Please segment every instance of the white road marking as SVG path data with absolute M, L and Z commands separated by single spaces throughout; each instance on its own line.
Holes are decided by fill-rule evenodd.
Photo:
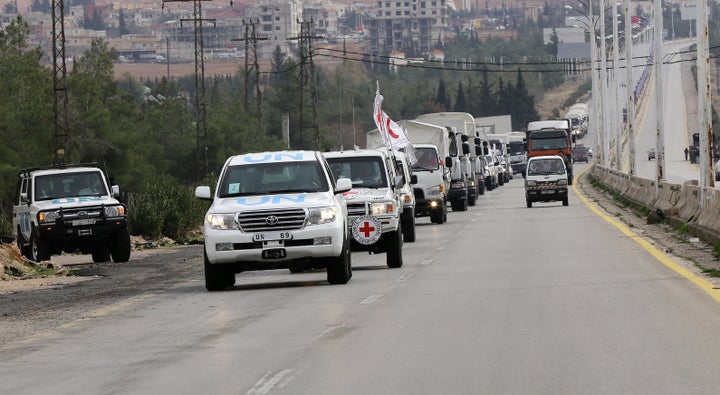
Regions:
M 384 296 L 384 294 L 374 294 L 370 296 L 361 301 L 360 304 L 364 304 L 368 305 L 373 303 L 375 302 Z
M 426 259 L 422 261 L 421 260 L 420 265 L 428 265 L 432 263 L 433 261 L 433 259 Z
M 337 330 L 345 327 L 345 324 L 334 324 L 336 325 L 331 325 L 326 328 L 321 334 L 316 337 L 316 340 L 321 340 L 332 336 Z
M 266 395 L 275 388 L 282 388 L 298 373 L 293 369 L 285 369 L 275 374 L 271 371 L 266 373 L 245 395 Z

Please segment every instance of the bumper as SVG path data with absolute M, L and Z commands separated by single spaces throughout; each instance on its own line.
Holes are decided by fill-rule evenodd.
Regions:
M 110 235 L 116 232 L 128 229 L 125 218 L 118 218 L 116 219 L 107 219 L 93 225 L 81 226 L 68 226 L 62 223 L 58 223 L 50 225 L 41 225 L 37 227 L 40 237 L 48 239 L 52 239 L 71 242 L 76 241 L 88 241 L 105 239 Z
M 345 222 L 337 220 L 329 224 L 306 226 L 302 229 L 291 231 L 292 239 L 286 240 L 254 241 L 252 233 L 246 233 L 240 230 L 225 230 L 211 229 L 206 222 L 204 230 L 205 248 L 209 263 L 267 262 L 269 268 L 277 267 L 277 262 L 288 262 L 300 259 L 313 258 L 336 257 L 340 255 L 345 234 Z
M 523 173 L 526 169 L 526 164 L 524 163 L 520 163 L 522 164 L 511 164 L 511 167 L 514 173 Z
M 429 216 L 432 211 L 436 210 L 440 210 L 443 208 L 444 200 L 441 196 L 436 198 L 426 199 L 416 199 L 415 214 L 417 216 Z
M 448 193 L 448 200 L 452 201 L 455 200 L 467 200 L 467 196 L 468 192 L 466 188 L 454 188 L 456 189 L 451 188 Z
M 567 188 L 552 188 L 548 189 L 526 189 L 526 196 L 528 200 L 535 202 L 543 202 L 558 201 L 563 199 L 568 195 Z

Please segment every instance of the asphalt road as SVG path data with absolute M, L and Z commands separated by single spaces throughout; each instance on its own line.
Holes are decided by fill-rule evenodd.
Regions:
M 353 253 L 354 275 L 348 285 L 328 285 L 323 271 L 291 274 L 287 271 L 239 273 L 236 286 L 225 292 L 206 293 L 202 279 L 200 248 L 191 246 L 168 255 L 155 255 L 132 261 L 117 274 L 107 268 L 102 277 L 70 288 L 93 286 L 113 292 L 116 280 L 121 290 L 116 298 L 101 294 L 90 308 L 71 307 L 73 318 L 23 339 L 0 346 L 0 393 L 106 394 L 209 393 L 258 394 L 618 394 L 716 394 L 720 384 L 717 367 L 720 363 L 720 305 L 694 283 L 661 263 L 656 256 L 587 207 L 573 192 L 569 208 L 557 203 L 535 204 L 531 210 L 525 207 L 521 178 L 485 195 L 467 212 L 450 212 L 448 224 L 432 225 L 427 218 L 419 219 L 417 242 L 404 244 L 404 267 L 388 270 L 383 256 Z M 104 270 L 90 264 L 87 270 Z M 21 293 L 13 297 L 21 304 Z

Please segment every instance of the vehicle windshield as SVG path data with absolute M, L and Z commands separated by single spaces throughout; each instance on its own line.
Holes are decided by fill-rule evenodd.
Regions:
M 520 142 L 510 142 L 508 145 L 508 149 L 510 154 L 512 155 L 516 155 L 523 154 L 525 150 L 524 145 L 524 143 Z
M 536 151 L 566 149 L 567 147 L 567 139 L 560 137 L 555 138 L 549 138 L 531 139 L 531 148 Z
M 329 190 L 327 179 L 322 171 L 319 162 L 315 161 L 270 163 L 247 165 L 229 166 L 220 183 L 218 196 L 222 198 L 253 195 L 287 193 L 318 192 L 324 192 Z
M 372 188 L 380 188 L 388 186 L 387 177 L 385 173 L 381 158 L 374 156 L 363 156 L 359 157 L 344 157 L 326 158 L 336 179 L 343 178 L 351 178 L 353 187 Z
M 109 195 L 104 182 L 102 173 L 98 171 L 90 171 L 88 172 L 69 172 L 38 176 L 35 179 L 34 200 L 36 201 L 70 197 L 99 196 Z
M 560 174 L 564 174 L 565 172 L 564 165 L 561 159 L 542 159 L 532 160 L 528 166 L 527 175 L 537 175 Z
M 417 159 L 417 161 L 412 167 L 413 170 L 423 170 L 427 171 L 439 169 L 439 161 L 436 150 L 432 148 L 426 148 L 416 148 L 415 154 Z

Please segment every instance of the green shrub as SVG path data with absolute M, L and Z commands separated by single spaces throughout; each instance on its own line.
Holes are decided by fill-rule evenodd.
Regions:
M 173 179 L 158 177 L 149 181 L 144 193 L 134 194 L 128 202 L 128 218 L 131 234 L 157 238 L 165 236 L 177 241 L 186 241 L 190 234 L 201 226 L 204 214 L 209 204 L 194 197 L 194 187 L 182 186 Z

